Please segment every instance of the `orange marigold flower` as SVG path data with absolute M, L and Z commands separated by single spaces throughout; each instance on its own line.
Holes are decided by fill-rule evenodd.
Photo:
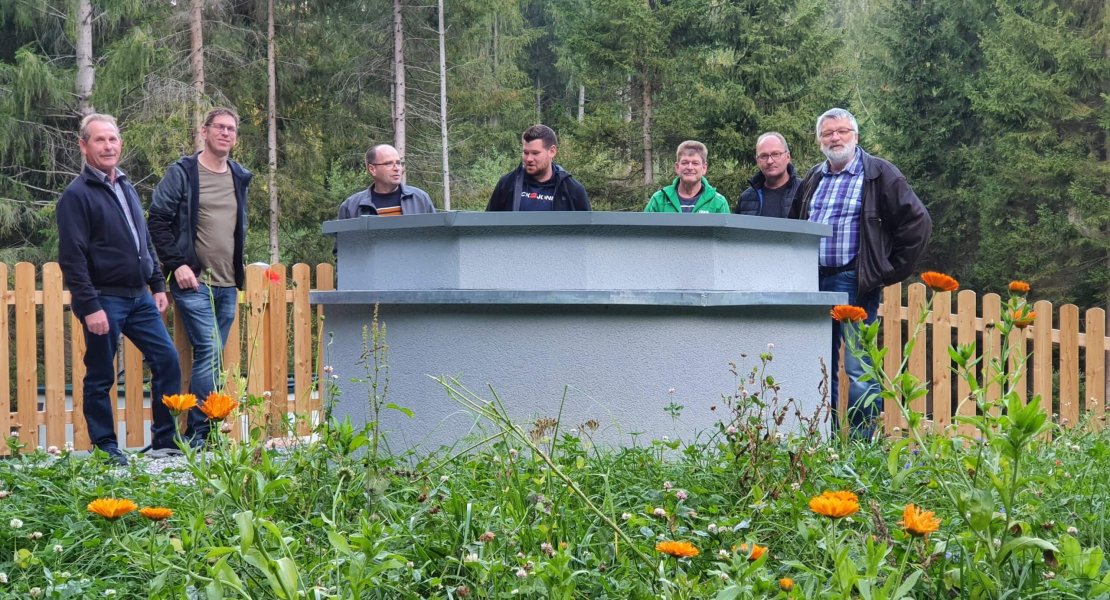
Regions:
M 959 287 L 957 280 L 945 274 L 937 272 L 924 272 L 921 276 L 924 283 L 930 288 L 937 292 L 949 292 L 956 291 Z
M 765 554 L 768 548 L 754 543 L 750 545 L 746 543 L 743 543 L 734 549 L 739 553 L 747 556 L 748 560 L 753 561 L 757 560 Z
M 831 492 L 827 491 L 809 500 L 809 506 L 814 513 L 833 518 L 842 518 L 856 513 L 859 509 L 858 497 L 854 493 L 845 491 Z
M 228 395 L 216 392 L 211 392 L 200 409 L 211 421 L 222 421 L 233 411 L 238 407 L 238 402 Z
M 184 394 L 164 395 L 162 402 L 172 413 L 179 414 L 189 410 L 197 405 L 197 400 L 194 394 Z
M 100 498 L 90 502 L 87 506 L 88 511 L 108 519 L 115 519 L 133 511 L 137 508 L 136 503 L 128 499 L 104 498 Z
M 1034 323 L 1036 315 L 1035 311 L 1022 309 L 1011 311 L 1011 315 L 1014 326 L 1023 329 Z
M 1009 283 L 1008 288 L 1011 293 L 1023 295 L 1027 294 L 1031 288 L 1029 283 L 1024 281 L 1018 280 L 1014 280 Z
M 788 577 L 784 577 L 779 580 L 778 584 L 781 590 L 789 592 L 794 588 L 794 581 Z
M 849 305 L 837 305 L 831 309 L 830 314 L 834 320 L 844 322 L 859 322 L 864 321 L 867 317 L 866 311 L 861 307 Z
M 145 507 L 139 510 L 140 515 L 150 520 L 159 521 L 167 519 L 174 514 L 171 509 L 163 507 Z
M 906 505 L 904 510 L 903 519 L 900 523 L 909 534 L 916 536 L 925 536 L 938 530 L 941 520 L 935 517 L 934 512 L 922 510 L 911 503 Z
M 689 542 L 683 541 L 661 541 L 655 547 L 656 551 L 678 558 L 689 558 L 698 556 L 700 552 L 694 545 Z

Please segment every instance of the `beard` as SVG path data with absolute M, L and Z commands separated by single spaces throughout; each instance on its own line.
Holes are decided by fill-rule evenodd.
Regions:
M 850 144 L 845 144 L 840 150 L 834 150 L 822 146 L 821 150 L 828 160 L 835 164 L 844 164 L 850 161 L 854 155 L 857 146 L 854 142 Z

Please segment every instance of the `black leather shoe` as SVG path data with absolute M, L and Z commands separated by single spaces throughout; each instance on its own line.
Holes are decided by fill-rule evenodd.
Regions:
M 128 460 L 125 454 L 116 446 L 107 446 L 99 448 L 102 451 L 107 454 L 106 462 L 116 466 L 128 466 Z

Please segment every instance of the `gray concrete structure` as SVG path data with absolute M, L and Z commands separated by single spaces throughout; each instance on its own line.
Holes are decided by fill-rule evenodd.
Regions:
M 349 381 L 366 375 L 357 364 L 362 348 L 362 326 L 369 323 L 377 304 L 389 347 L 389 401 L 412 410 L 413 418 L 388 410 L 381 419 L 393 449 L 414 447 L 428 452 L 492 430 L 449 398 L 435 377 L 452 377 L 482 397 L 491 398 L 491 386 L 518 422 L 560 416 L 564 431 L 594 419 L 600 426 L 594 440 L 626 444 L 666 436 L 688 440 L 714 433 L 727 416 L 722 398 L 738 389 L 730 362 L 745 372 L 758 363 L 758 354 L 775 344 L 771 373 L 782 383 L 781 397 L 795 397 L 806 410 L 819 403 L 820 359 L 828 363 L 830 343 L 829 306 L 846 301 L 845 294 L 817 292 L 817 242 L 830 228 L 807 222 L 732 215 L 569 213 L 442 213 L 394 218 L 369 217 L 324 223 L 324 233 L 337 235 L 338 291 L 313 293 L 313 300 L 326 305 L 326 330 L 334 336 L 325 360 L 335 368 L 341 393 L 335 413 L 363 423 L 368 417 L 367 384 Z M 676 419 L 663 408 L 672 404 L 684 406 Z

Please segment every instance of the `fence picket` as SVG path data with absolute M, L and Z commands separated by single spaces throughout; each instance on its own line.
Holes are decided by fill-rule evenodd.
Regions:
M 1052 304 L 1047 301 L 1039 301 L 1034 304 L 1035 320 L 1031 326 L 1033 330 L 1033 394 L 1041 396 L 1041 404 L 1044 410 L 1050 414 L 1055 412 L 1052 391 L 1053 366 L 1052 361 L 1052 335 L 1053 317 Z
M 36 277 L 35 266 L 30 263 L 17 263 L 15 270 L 15 307 L 16 325 L 17 423 L 20 440 L 33 449 L 38 443 L 37 402 L 38 370 L 37 341 L 37 315 L 35 298 L 36 288 Z
M 1085 400 L 1085 408 L 1092 413 L 1094 423 L 1096 427 L 1102 428 L 1107 396 L 1107 387 L 1110 383 L 1107 379 L 1106 362 L 1106 310 L 1099 308 L 1093 308 L 1086 311 L 1085 383 L 1086 387 Z
M 909 286 L 907 294 L 908 300 L 907 320 L 910 325 L 910 332 L 907 336 L 914 341 L 908 364 L 908 372 L 922 381 L 927 381 L 926 343 L 927 337 L 926 327 L 917 327 L 918 320 L 925 307 L 925 286 L 919 283 L 914 283 Z M 912 400 L 910 409 L 923 414 L 927 413 L 927 397 L 922 397 Z
M 257 265 L 249 265 L 246 270 L 245 302 L 242 308 L 247 314 L 246 348 L 247 372 L 247 394 L 260 398 L 268 386 L 267 377 L 268 373 L 265 362 L 266 349 L 265 330 L 267 302 L 265 278 L 265 267 Z M 248 414 L 247 419 L 248 430 L 260 425 L 257 421 L 264 415 Z
M 880 307 L 880 316 L 882 320 L 882 342 L 887 351 L 884 360 L 883 370 L 889 375 L 894 376 L 901 367 L 902 357 L 902 336 L 903 320 L 900 315 L 901 307 L 902 287 L 900 283 L 888 286 L 884 290 L 882 303 Z M 891 401 L 886 401 L 883 408 L 884 418 L 884 427 L 887 432 L 892 432 L 897 428 L 901 431 L 905 430 L 906 424 L 898 407 Z
M 83 359 L 86 347 L 84 333 L 84 324 L 80 318 L 71 313 L 70 318 L 71 344 L 71 384 L 73 409 L 71 417 L 73 432 L 73 444 L 75 449 L 84 450 L 90 449 L 91 445 L 83 413 L 83 381 L 85 374 L 85 368 Z
M 974 345 L 976 351 L 969 362 L 965 370 L 966 375 L 978 379 L 979 371 L 978 365 L 973 360 L 982 354 L 982 347 L 976 344 L 977 333 L 976 324 L 976 306 L 977 294 L 970 290 L 960 290 L 957 295 L 958 316 L 957 321 L 957 346 Z M 971 389 L 965 377 L 957 375 L 957 392 L 955 413 L 960 416 L 975 416 L 977 412 L 977 407 L 974 399 L 971 395 Z M 975 436 L 977 429 L 969 424 L 960 424 L 957 429 L 959 435 Z
M 331 378 L 331 374 L 327 372 L 330 364 L 326 352 L 327 341 L 325 333 L 325 318 L 322 306 L 316 306 L 316 312 L 317 358 L 318 399 L 317 406 L 319 407 L 329 402 L 328 393 L 328 388 Z M 316 266 L 316 290 L 329 291 L 335 289 L 335 280 L 334 265 L 323 263 Z
M 982 311 L 983 331 L 980 352 L 983 356 L 980 372 L 985 372 L 989 378 L 984 382 L 986 386 L 984 391 L 987 404 L 993 406 L 991 410 L 996 416 L 1000 411 L 996 403 L 1000 400 L 1002 393 L 1002 382 L 995 380 L 996 375 L 1003 372 L 1006 368 L 1003 362 L 1001 336 L 997 326 L 1001 317 L 1001 303 L 999 294 L 989 293 L 982 297 Z
M 63 288 L 60 267 L 55 263 L 47 263 L 42 270 L 43 302 L 43 357 L 54 357 L 61 356 L 64 360 L 44 360 L 44 371 L 45 445 L 63 447 L 65 440 L 65 377 L 64 344 L 65 336 L 62 299 Z
M 932 355 L 931 368 L 932 376 L 931 381 L 933 418 L 936 432 L 945 431 L 951 423 L 952 412 L 951 375 L 951 361 L 947 351 L 951 344 L 951 308 L 952 292 L 934 293 L 932 309 L 932 336 L 931 351 Z
M 0 262 L 0 298 L 4 298 L 0 313 L 0 366 L 0 434 L 6 439 L 12 430 L 11 391 L 10 370 L 10 348 L 11 336 L 8 307 L 8 265 Z M 0 443 L 0 456 L 7 455 L 9 451 L 6 443 Z
M 292 317 L 294 338 L 293 347 L 294 389 L 294 402 L 293 413 L 298 417 L 295 423 L 296 435 L 302 436 L 308 434 L 311 426 L 312 363 L 313 348 L 312 339 L 312 314 L 309 299 L 309 292 L 311 285 L 311 270 L 307 264 L 297 264 L 292 267 L 293 301 Z
M 287 426 L 289 414 L 288 389 L 288 363 L 285 359 L 289 348 L 285 288 L 286 274 L 284 265 L 274 264 L 267 269 L 267 294 L 269 299 L 267 309 L 267 365 L 269 366 L 268 387 L 271 393 L 270 404 L 270 419 L 267 433 L 269 437 L 285 436 L 289 430 Z
M 1069 304 L 1059 307 L 1059 329 L 1060 333 L 1059 344 L 1059 408 L 1060 422 L 1067 427 L 1072 427 L 1078 422 L 1079 416 L 1079 309 L 1074 305 Z

